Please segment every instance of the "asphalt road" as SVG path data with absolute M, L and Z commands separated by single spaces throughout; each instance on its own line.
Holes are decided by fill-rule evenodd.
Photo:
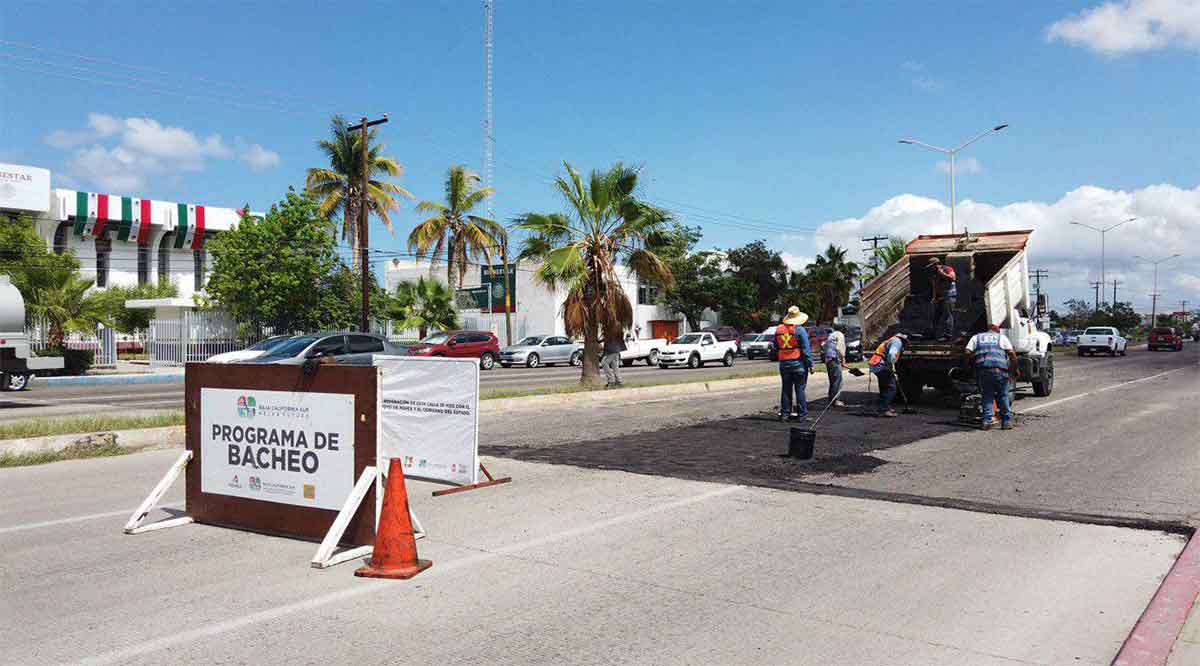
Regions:
M 64 386 L 47 386 L 36 381 L 29 391 L 0 393 L 0 421 L 42 417 L 67 417 L 98 412 L 113 413 L 113 408 L 119 408 L 123 414 L 145 413 L 165 409 L 183 409 L 183 382 Z M 577 384 L 580 372 L 579 368 L 554 366 L 531 369 L 523 367 L 502 368 L 481 372 L 481 390 L 513 392 Z M 633 384 L 671 379 L 722 377 L 755 374 L 771 368 L 770 361 L 759 359 L 749 361 L 740 357 L 731 368 L 727 368 L 718 363 L 694 370 L 684 369 L 665 370 L 640 363 L 622 369 L 623 381 Z

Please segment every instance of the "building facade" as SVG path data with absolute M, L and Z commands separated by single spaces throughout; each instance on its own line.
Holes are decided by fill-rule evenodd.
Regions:
M 137 194 L 102 193 L 51 187 L 51 172 L 36 167 L 0 164 L 0 213 L 32 215 L 39 235 L 55 253 L 72 252 L 79 261 L 81 275 L 95 281 L 96 288 L 150 284 L 175 283 L 179 298 L 190 300 L 192 295 L 202 290 L 209 270 L 206 242 L 215 235 L 236 225 L 241 216 L 236 209 L 192 203 L 181 203 L 143 198 Z

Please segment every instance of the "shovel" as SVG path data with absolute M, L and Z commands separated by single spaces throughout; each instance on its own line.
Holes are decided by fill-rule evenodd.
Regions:
M 894 379 L 901 395 L 904 400 L 905 406 L 902 411 L 903 414 L 919 414 L 916 408 L 912 407 L 903 388 L 903 385 L 898 374 L 893 366 L 892 371 Z

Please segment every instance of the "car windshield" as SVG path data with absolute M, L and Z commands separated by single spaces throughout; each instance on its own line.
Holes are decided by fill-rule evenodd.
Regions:
M 421 344 L 436 345 L 445 343 L 449 337 L 449 333 L 437 333 L 428 336 L 420 341 Z
M 261 341 L 247 348 L 248 351 L 268 351 L 280 346 L 292 338 L 289 336 L 276 336 Z
M 675 339 L 675 344 L 699 344 L 701 340 L 702 336 L 697 334 L 690 334 L 686 335 L 682 335 Z
M 1174 330 L 1170 328 L 1156 328 L 1151 331 L 1151 334 L 1158 335 L 1174 335 Z
M 518 342 L 518 346 L 533 346 L 538 345 L 546 338 L 543 336 L 530 336 L 525 338 Z
M 283 343 L 269 350 L 273 355 L 296 356 L 312 344 L 318 340 L 318 336 L 300 336 L 285 340 Z
M 1107 328 L 1090 328 L 1085 331 L 1084 335 L 1111 335 L 1111 330 Z

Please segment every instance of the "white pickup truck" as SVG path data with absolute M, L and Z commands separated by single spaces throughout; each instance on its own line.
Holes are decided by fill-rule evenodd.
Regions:
M 1127 341 L 1115 327 L 1089 327 L 1078 337 L 1077 352 L 1078 356 L 1091 355 L 1104 352 L 1112 356 L 1119 354 L 1123 357 L 1126 353 Z
M 625 340 L 626 348 L 620 355 L 623 366 L 631 366 L 636 360 L 644 360 L 648 365 L 653 366 L 657 364 L 661 350 L 667 346 L 667 340 L 662 338 L 648 339 L 637 339 L 631 334 L 626 334 Z
M 662 349 L 658 356 L 658 364 L 660 368 L 678 367 L 699 368 L 707 362 L 720 361 L 727 367 L 732 366 L 737 354 L 737 340 L 719 341 L 711 332 L 685 334 L 678 337 L 669 345 Z

